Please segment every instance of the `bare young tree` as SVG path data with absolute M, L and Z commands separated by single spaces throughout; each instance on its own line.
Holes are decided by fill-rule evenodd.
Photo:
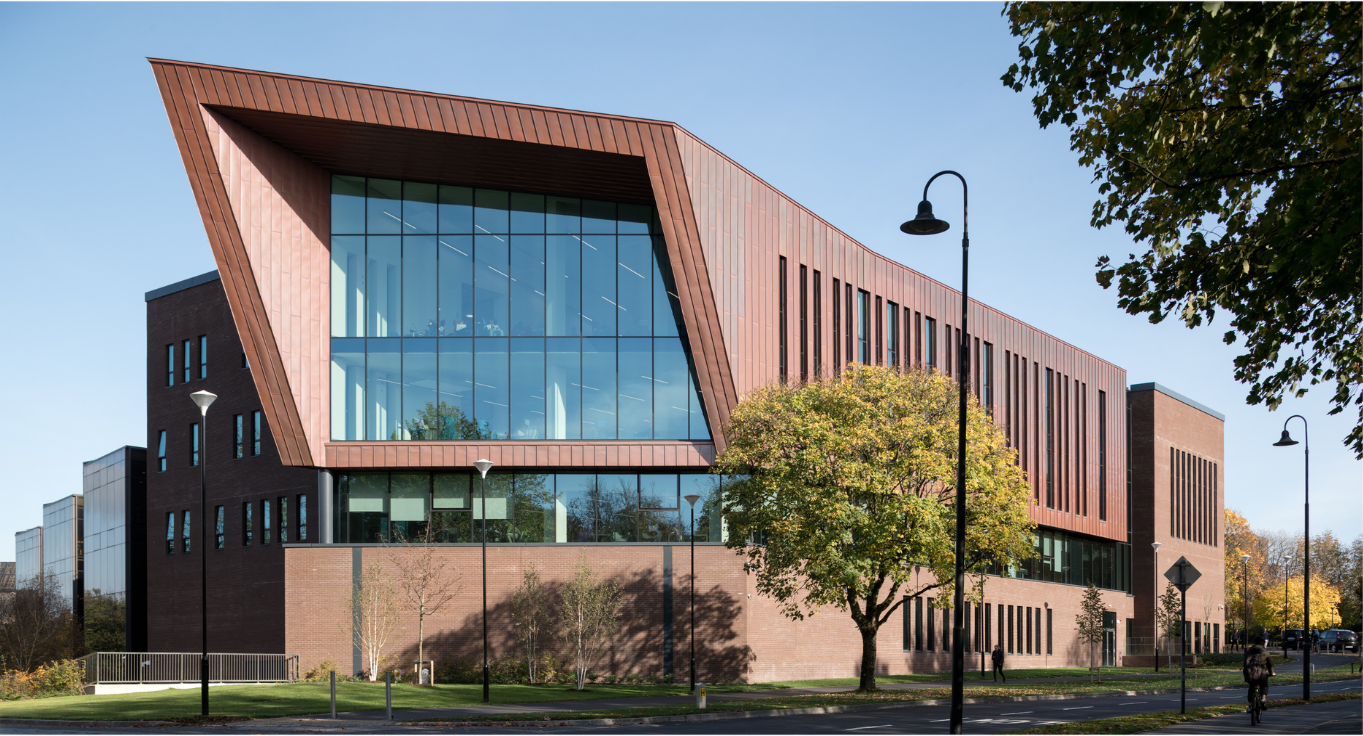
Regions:
M 411 539 L 399 534 L 399 540 L 404 548 L 392 557 L 393 563 L 397 570 L 397 580 L 406 608 L 417 616 L 418 662 L 424 662 L 424 619 L 438 613 L 462 591 L 461 577 L 457 571 L 451 568 L 445 556 L 439 554 L 434 544 L 439 537 L 434 524 L 425 524 Z
M 1180 595 L 1177 588 L 1171 583 L 1166 583 L 1166 587 L 1158 601 L 1157 616 L 1157 624 L 1166 644 L 1171 638 L 1184 636 Z M 1166 647 L 1166 662 L 1171 656 Z
M 551 614 L 547 597 L 547 591 L 540 578 L 536 567 L 532 562 L 524 569 L 522 584 L 514 593 L 512 599 L 512 619 L 517 641 L 527 662 L 529 681 L 533 684 L 537 679 L 538 653 L 547 635 L 552 624 Z
M 600 581 L 584 555 L 579 558 L 573 578 L 564 589 L 560 611 L 561 629 L 568 656 L 576 674 L 576 689 L 584 690 L 588 671 L 600 657 L 617 626 L 620 604 L 620 592 L 617 586 L 608 581 Z
M 1081 598 L 1080 611 L 1076 616 L 1076 627 L 1079 639 L 1089 644 L 1090 658 L 1090 673 L 1094 672 L 1094 644 L 1102 642 L 1104 634 L 1103 622 L 1105 607 L 1101 593 L 1091 582 Z
M 382 566 L 377 562 L 372 562 L 361 574 L 360 580 L 353 584 L 348 608 L 349 620 L 343 626 L 349 629 L 353 642 L 361 651 L 368 664 L 367 672 L 370 682 L 376 681 L 379 670 L 384 666 L 384 651 L 398 626 L 399 614 L 395 592 Z
M 72 656 L 75 627 L 69 603 L 57 577 L 50 572 L 19 582 L 20 586 L 13 594 L 0 599 L 0 654 L 8 664 L 22 671 L 30 671 L 41 664 Z

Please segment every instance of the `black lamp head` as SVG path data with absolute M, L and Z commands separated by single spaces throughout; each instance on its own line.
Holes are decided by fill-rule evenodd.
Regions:
M 1288 431 L 1284 429 L 1279 441 L 1274 443 L 1273 446 L 1278 447 L 1284 447 L 1296 445 L 1298 442 L 1292 439 Z
M 928 235 L 942 233 L 949 229 L 949 222 L 938 219 L 933 215 L 931 202 L 924 200 L 918 204 L 918 212 L 915 218 L 902 224 L 900 228 L 903 233 L 917 235 Z

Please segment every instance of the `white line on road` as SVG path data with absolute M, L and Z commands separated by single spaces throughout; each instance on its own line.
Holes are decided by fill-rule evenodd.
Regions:
M 1034 712 L 1032 711 L 1023 711 L 1025 712 L 1021 712 L 1003 713 L 999 715 L 1006 715 L 1029 714 Z
M 886 724 L 882 725 L 868 726 L 846 729 L 843 731 L 856 731 L 879 728 L 891 727 L 894 724 Z
M 1091 708 L 1094 706 L 1083 706 L 1081 707 L 1077 707 L 1065 708 L 1062 710 L 1066 710 L 1087 709 Z
M 1148 701 L 1129 701 L 1127 702 L 1119 703 L 1119 705 L 1139 704 L 1143 704 L 1147 702 Z

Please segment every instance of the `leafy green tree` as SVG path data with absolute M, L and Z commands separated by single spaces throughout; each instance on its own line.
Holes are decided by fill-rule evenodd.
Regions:
M 109 595 L 102 595 L 100 589 L 96 588 L 84 593 L 84 645 L 87 652 L 120 652 L 125 651 L 126 602 L 121 594 Z
M 395 431 L 390 439 L 395 440 L 406 439 L 398 434 L 404 434 L 414 440 L 480 440 L 493 439 L 489 424 L 485 421 L 481 424 L 465 415 L 461 409 L 442 402 L 427 402 L 416 417 L 406 421 L 401 430 Z
M 1234 360 L 1236 380 L 1250 384 L 1248 402 L 1276 408 L 1285 397 L 1322 382 L 1335 384 L 1332 414 L 1358 404 L 1361 415 L 1345 442 L 1363 458 L 1363 352 L 1359 345 L 1363 264 L 1359 243 L 1363 209 L 1360 52 L 1363 6 L 1357 3 L 1013 3 L 1004 8 L 1021 57 L 1001 79 L 1011 89 L 1034 88 L 1034 111 L 1043 128 L 1057 122 L 1067 126 L 1081 165 L 1092 167 L 1102 197 L 1093 205 L 1092 224 L 1100 228 L 1119 222 L 1146 251 L 1117 267 L 1106 255 L 1097 261 L 1097 280 L 1106 289 L 1117 279 L 1120 308 L 1157 323 L 1174 314 L 1190 328 L 1212 321 L 1218 309 L 1231 315 L 1224 342 L 1244 341 L 1243 353 Z
M 736 407 L 728 424 L 729 446 L 717 460 L 717 471 L 740 478 L 724 486 L 728 546 L 746 557 L 760 592 L 778 600 L 785 615 L 797 621 L 827 605 L 849 613 L 862 636 L 861 690 L 875 690 L 876 634 L 906 597 L 937 589 L 944 608 L 953 596 L 958 392 L 951 380 L 937 373 L 899 372 L 881 367 L 853 366 L 839 379 L 793 387 L 778 384 L 753 392 Z M 1027 512 L 1030 501 L 1027 482 L 1001 432 L 983 408 L 968 401 L 966 570 L 975 577 L 968 599 L 979 602 L 989 564 L 1014 564 L 1033 555 L 1033 524 Z M 916 582 L 914 567 L 930 569 L 933 580 Z
M 1094 645 L 1102 642 L 1104 634 L 1103 622 L 1105 607 L 1101 592 L 1090 582 L 1081 599 L 1079 612 L 1076 616 L 1076 629 L 1080 640 L 1089 643 L 1090 659 L 1090 673 L 1098 671 L 1094 664 Z
M 1169 640 L 1183 636 L 1181 596 L 1177 588 L 1171 583 L 1166 583 L 1166 586 L 1158 601 L 1156 612 L 1158 628 L 1166 645 L 1166 662 L 1170 656 L 1168 648 Z M 1156 642 L 1157 650 L 1160 642 Z

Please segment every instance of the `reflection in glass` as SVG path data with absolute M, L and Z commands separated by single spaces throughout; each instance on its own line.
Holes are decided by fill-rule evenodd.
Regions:
M 726 542 L 722 514 L 721 476 L 712 474 L 681 474 L 680 479 L 680 496 L 684 497 L 693 494 L 701 497 L 695 504 L 695 527 L 693 531 L 696 542 Z M 689 526 L 691 517 L 691 506 L 683 500 L 682 516 Z
M 510 393 L 511 399 L 510 438 L 517 440 L 539 440 L 545 438 L 545 370 L 544 340 L 540 338 L 511 338 L 510 343 Z
M 431 477 L 430 473 L 392 473 L 390 477 L 390 532 L 393 542 L 401 543 L 419 541 L 423 539 L 427 517 L 427 505 L 431 491 Z
M 404 235 L 436 233 L 437 215 L 437 185 L 406 182 L 403 185 L 403 222 L 402 231 Z
M 618 335 L 647 336 L 652 335 L 652 296 L 651 292 L 652 248 L 652 239 L 646 236 L 622 236 L 618 237 L 617 268 Z
M 505 236 L 480 235 L 475 237 L 475 266 L 474 270 L 475 304 L 474 312 L 476 337 L 505 337 L 508 324 L 508 293 L 509 247 Z
M 331 217 L 331 231 L 332 235 L 343 234 L 363 234 L 365 230 L 365 188 L 364 177 L 332 176 Z
M 580 200 L 573 198 L 549 196 L 546 200 L 546 232 L 552 234 L 581 234 L 581 209 Z
M 488 439 L 486 428 L 480 428 L 474 419 L 473 340 L 465 338 L 439 340 L 439 438 L 443 440 Z
M 687 357 L 682 347 L 680 339 L 674 338 L 668 339 L 658 338 L 651 341 L 654 350 L 653 403 L 652 409 L 654 438 L 680 439 L 688 437 L 690 415 L 688 405 L 689 372 L 687 368 Z
M 617 232 L 615 219 L 616 215 L 616 203 L 590 200 L 582 200 L 582 233 L 587 234 L 608 234 L 613 235 Z
M 437 333 L 437 248 L 435 236 L 410 236 L 403 238 L 402 271 L 403 335 L 409 337 L 435 337 Z
M 517 336 L 541 336 L 545 334 L 545 238 L 539 235 L 512 235 L 510 249 L 510 316 L 511 334 Z
M 536 194 L 512 193 L 510 199 L 511 216 L 510 231 L 517 234 L 541 234 L 545 232 L 545 196 Z
M 371 178 L 367 180 L 367 209 L 366 232 L 370 234 L 401 234 L 401 182 Z
M 547 240 L 546 257 L 545 294 L 547 334 L 553 336 L 576 336 L 580 334 L 581 311 L 581 239 L 574 235 L 550 235 Z
M 579 439 L 581 435 L 581 341 L 576 338 L 548 338 L 545 359 L 546 381 L 545 386 L 547 439 Z
M 597 235 L 587 235 L 582 237 L 582 272 L 589 275 L 582 283 L 582 335 L 607 336 L 616 334 L 616 315 L 619 310 L 616 298 L 616 269 L 615 236 Z
M 618 439 L 649 439 L 653 437 L 652 424 L 653 387 L 654 381 L 652 366 L 652 340 L 647 338 L 619 338 L 618 343 L 618 434 Z
M 650 231 L 653 207 L 646 205 L 619 203 L 617 209 L 618 231 L 620 235 L 635 234 L 648 235 Z
M 387 541 L 387 504 L 388 472 L 351 473 L 344 477 L 344 489 L 348 518 L 347 541 L 351 543 L 381 543 Z
M 652 292 L 653 306 L 653 335 L 660 337 L 674 337 L 679 335 L 679 326 L 683 320 L 676 287 L 672 274 L 664 240 L 662 236 L 654 236 L 652 240 L 653 254 L 652 264 L 653 280 Z
M 597 478 L 596 500 L 597 504 L 597 542 L 630 542 L 637 541 L 636 515 L 638 489 L 636 476 L 632 474 L 599 474 Z
M 508 474 L 490 474 L 484 479 L 473 478 L 472 499 L 472 514 L 474 541 L 481 541 L 484 524 L 483 516 L 484 498 L 486 501 L 486 527 L 487 541 L 503 543 L 513 541 L 509 538 L 512 485 L 512 476 Z
M 582 439 L 616 439 L 616 369 L 615 340 L 608 338 L 583 338 L 582 343 Z
M 473 193 L 472 188 L 440 185 L 438 195 L 438 224 L 440 233 L 461 234 L 473 234 Z
M 400 337 L 401 285 L 401 237 L 368 237 L 366 293 L 367 299 L 367 334 L 372 337 Z
M 485 427 L 489 439 L 507 439 L 509 430 L 508 349 L 507 339 L 481 339 L 475 341 L 474 394 L 475 413 L 479 424 Z
M 557 505 L 566 520 L 566 524 L 559 526 L 555 541 L 562 543 L 569 542 L 579 543 L 595 541 L 595 475 L 587 474 L 560 474 L 556 476 L 557 496 Z
M 508 216 L 509 196 L 507 192 L 501 191 L 479 189 L 474 192 L 475 205 L 474 218 L 474 232 L 478 234 L 507 234 L 509 222 Z
M 365 238 L 361 236 L 336 236 L 332 238 L 330 283 L 331 293 L 331 335 L 337 337 L 364 337 L 365 292 L 364 287 L 365 267 Z
M 512 509 L 507 541 L 523 543 L 553 543 L 556 538 L 556 508 L 553 475 L 518 473 L 514 475 L 511 501 Z
M 402 375 L 403 397 L 403 437 L 415 440 L 435 440 L 440 438 L 441 417 L 437 407 L 437 340 L 429 338 L 412 339 L 403 339 L 403 368 Z
M 471 514 L 470 475 L 458 474 L 436 473 L 433 479 L 432 518 L 432 534 L 436 541 L 446 543 L 471 542 Z
M 386 441 L 405 439 L 401 434 L 401 341 L 396 339 L 368 340 L 366 380 L 367 415 L 366 438 L 370 440 Z
M 364 339 L 333 339 L 331 345 L 331 439 L 336 440 L 364 440 L 365 372 L 365 350 Z
M 445 235 L 438 237 L 439 285 L 439 331 L 442 336 L 470 337 L 473 332 L 473 247 L 472 236 Z

